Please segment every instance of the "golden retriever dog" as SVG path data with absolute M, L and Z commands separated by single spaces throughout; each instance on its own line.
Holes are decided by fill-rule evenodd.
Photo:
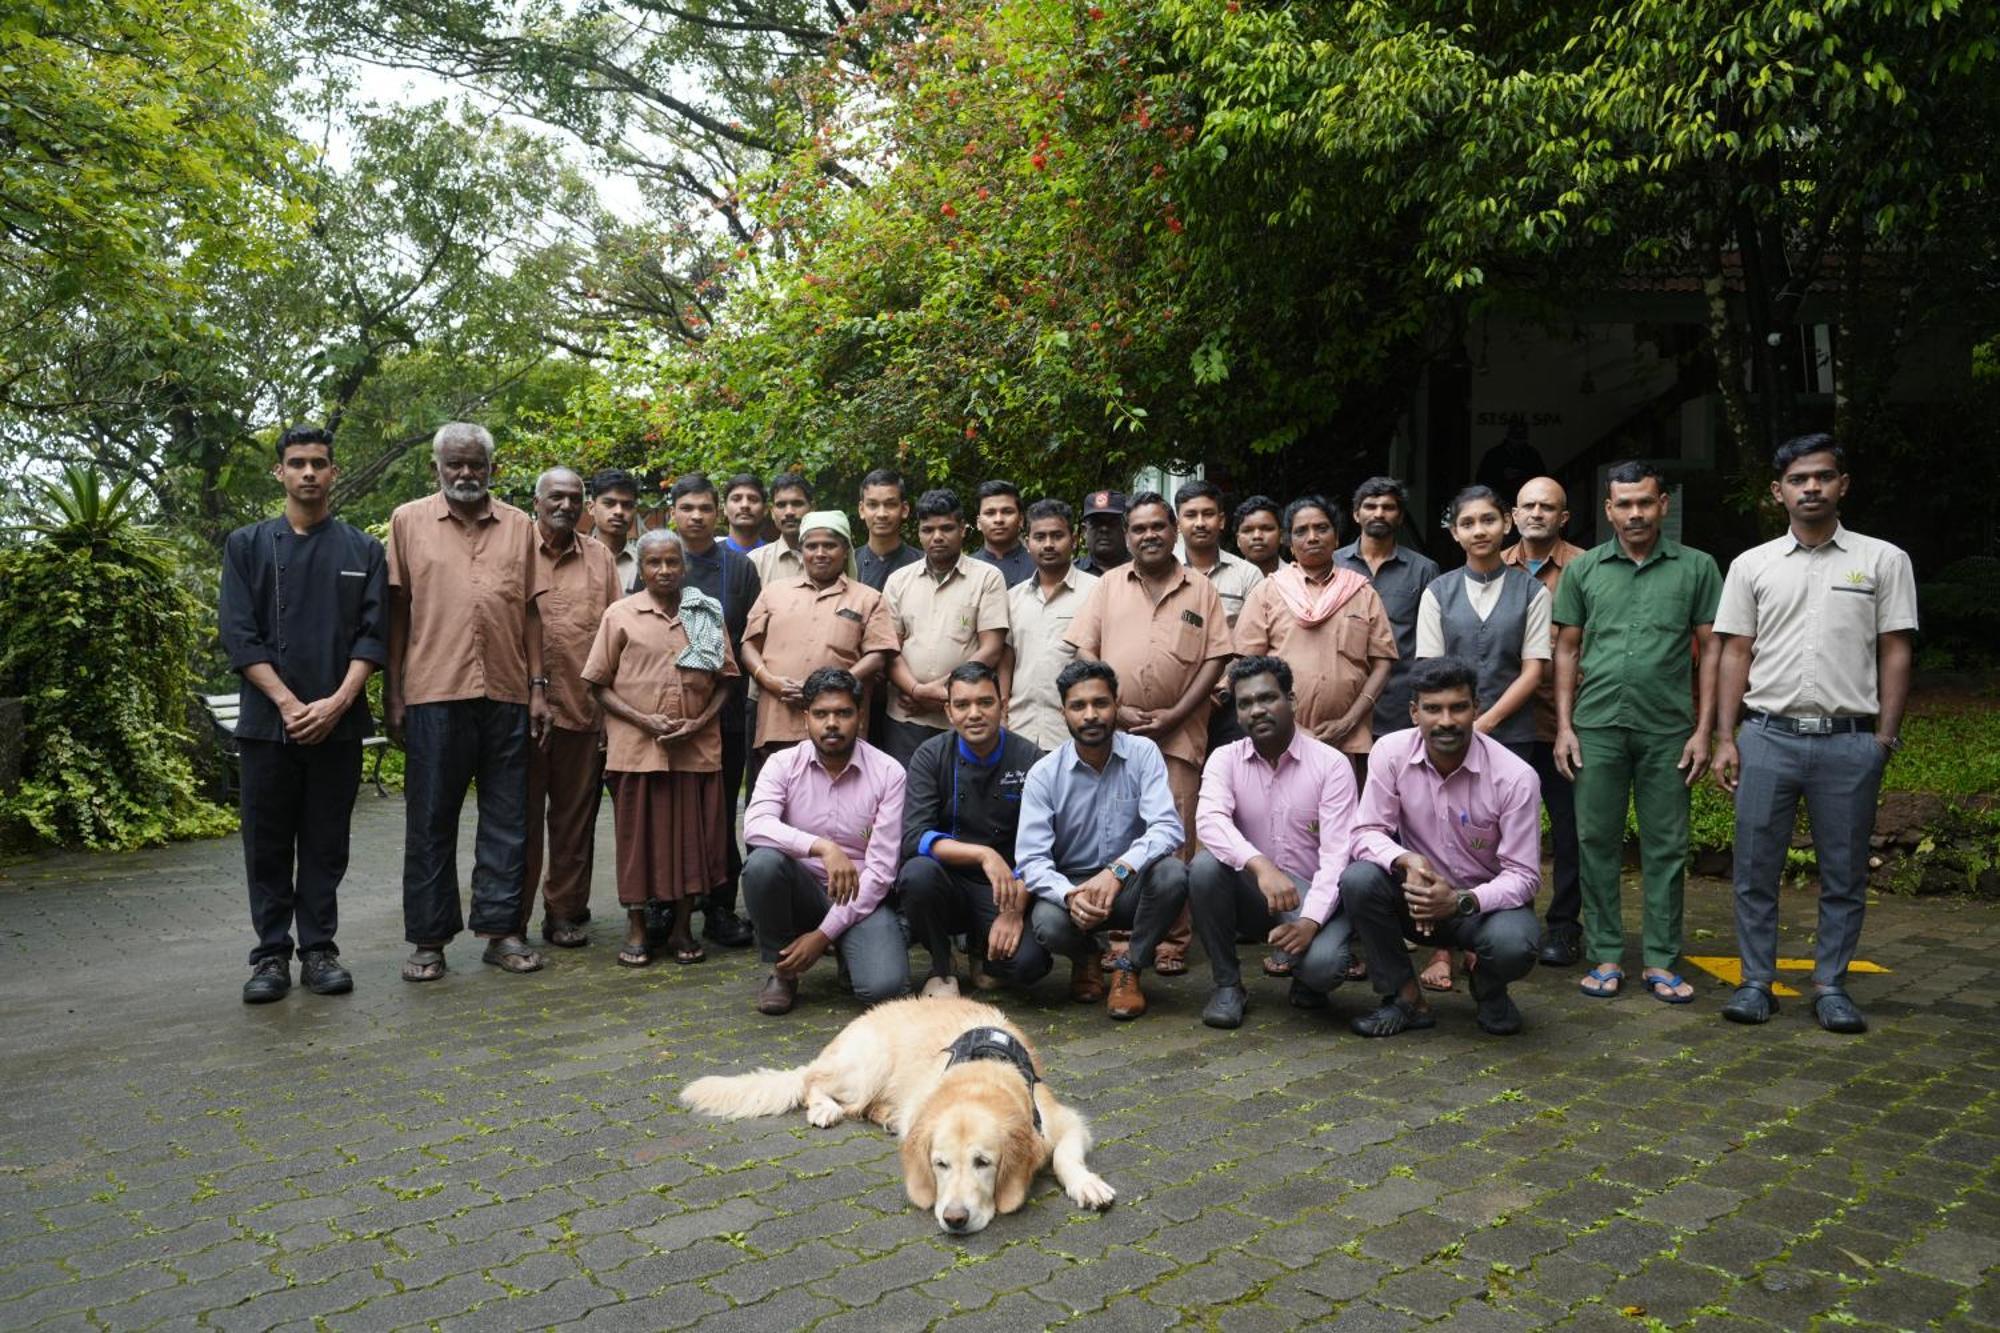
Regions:
M 780 1114 L 804 1105 L 810 1123 L 823 1127 L 861 1116 L 888 1128 L 902 1139 L 901 1161 L 908 1198 L 919 1207 L 932 1209 L 939 1227 L 953 1235 L 979 1232 L 997 1215 L 1020 1209 L 1038 1170 L 1049 1164 L 1070 1200 L 1081 1208 L 1109 1208 L 1116 1191 L 1085 1164 L 1092 1138 L 1085 1118 L 1060 1102 L 1041 1080 L 1042 1063 L 1027 1040 L 999 1009 L 966 999 L 909 997 L 878 1005 L 855 1019 L 806 1067 L 697 1079 L 680 1093 L 682 1103 L 704 1114 L 733 1119 Z

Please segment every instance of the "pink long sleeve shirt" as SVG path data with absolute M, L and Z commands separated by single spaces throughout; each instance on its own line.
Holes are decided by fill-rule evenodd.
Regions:
M 810 854 L 815 840 L 827 837 L 858 866 L 859 890 L 850 902 L 832 904 L 817 928 L 831 941 L 879 907 L 895 879 L 905 792 L 905 772 L 890 757 L 864 741 L 856 740 L 850 761 L 837 777 L 829 774 L 810 740 L 773 754 L 763 768 L 744 817 L 745 846 L 773 848 L 796 859 L 824 888 L 829 878 L 823 862 Z
M 1299 914 L 1322 927 L 1338 906 L 1339 878 L 1348 865 L 1357 809 L 1356 787 L 1346 756 L 1300 729 L 1274 765 L 1263 760 L 1248 737 L 1225 745 L 1210 755 L 1203 773 L 1195 826 L 1202 846 L 1232 870 L 1241 871 L 1255 856 L 1264 855 L 1284 871 L 1310 881 Z
M 1352 855 L 1389 871 L 1396 859 L 1408 853 L 1420 853 L 1451 886 L 1475 894 L 1482 913 L 1530 905 L 1540 886 L 1539 782 L 1532 768 L 1497 742 L 1475 732 L 1460 768 L 1445 777 L 1428 760 L 1421 732 L 1412 727 L 1376 740 L 1368 758 L 1368 780 L 1361 797 Z

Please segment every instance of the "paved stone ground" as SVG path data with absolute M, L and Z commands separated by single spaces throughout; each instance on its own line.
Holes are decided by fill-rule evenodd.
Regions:
M 1538 973 L 1519 989 L 1530 1030 L 1511 1041 L 1481 1037 L 1464 996 L 1443 1001 L 1439 1029 L 1372 1044 L 1344 1032 L 1364 996 L 1337 995 L 1333 1015 L 1289 1011 L 1276 984 L 1256 979 L 1250 1025 L 1230 1035 L 1200 1028 L 1201 977 L 1154 986 L 1154 1013 L 1129 1026 L 1068 1004 L 1058 983 L 1004 1003 L 1044 1049 L 1056 1088 L 1095 1119 L 1098 1167 L 1121 1191 L 1106 1215 L 1075 1213 L 1047 1181 L 1023 1211 L 962 1242 L 947 1239 L 902 1200 L 892 1142 L 870 1126 L 813 1131 L 800 1116 L 720 1126 L 680 1112 L 672 1094 L 696 1074 L 802 1062 L 855 1011 L 822 966 L 789 1020 L 756 1017 L 750 956 L 630 973 L 603 942 L 525 978 L 482 967 L 462 940 L 442 984 L 398 982 L 400 803 L 363 794 L 342 934 L 358 992 L 250 1008 L 237 1002 L 248 938 L 234 841 L 112 857 L 61 857 L 0 867 L 0 1327 L 673 1328 L 1286 1328 L 1324 1320 L 1345 1328 L 1713 1327 L 1992 1326 L 2000 1319 L 2000 1043 L 1994 1028 L 2000 908 L 1945 901 L 1883 901 L 1871 912 L 1864 955 L 1893 970 L 1852 986 L 1876 1026 L 1861 1040 L 1821 1034 L 1797 1003 L 1754 1032 L 1719 1020 L 1722 984 L 1704 977 L 1696 1006 L 1580 998 L 1571 971 Z M 1723 886 L 1702 883 L 1690 896 L 1694 953 L 1732 952 Z M 1785 954 L 1807 950 L 1809 895 L 1788 899 Z M 600 930 L 614 911 L 607 854 L 599 859 Z

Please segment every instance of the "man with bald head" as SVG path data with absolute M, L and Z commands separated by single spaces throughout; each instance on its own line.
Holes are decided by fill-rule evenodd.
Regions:
M 1569 966 L 1577 962 L 1581 949 L 1581 897 L 1573 786 L 1556 768 L 1554 761 L 1555 716 L 1553 671 L 1545 674 L 1534 700 L 1535 739 L 1529 757 L 1540 780 L 1543 803 L 1550 820 L 1554 854 L 1554 883 L 1538 957 L 1543 966 Z M 1563 538 L 1569 517 L 1565 490 L 1554 478 L 1538 476 L 1520 485 L 1511 515 L 1520 539 L 1502 553 L 1502 562 L 1522 568 L 1545 586 L 1553 597 L 1564 567 L 1584 550 Z
M 440 427 L 432 444 L 439 492 L 398 507 L 391 516 L 386 552 L 390 591 L 390 640 L 384 694 L 389 735 L 406 750 L 405 931 L 413 949 L 401 975 L 412 983 L 438 980 L 446 969 L 443 949 L 465 926 L 457 874 L 458 825 L 466 794 L 477 780 L 478 824 L 471 888 L 470 929 L 488 942 L 482 960 L 515 974 L 538 970 L 543 961 L 522 937 L 528 754 L 548 733 L 551 716 L 538 603 L 544 590 L 536 523 L 520 510 L 490 495 L 494 439 L 481 425 L 459 422 Z
M 535 497 L 538 572 L 545 591 L 539 603 L 551 724 L 543 744 L 529 751 L 524 886 L 518 923 L 520 934 L 527 934 L 539 882 L 545 909 L 540 933 L 547 943 L 566 948 L 585 945 L 596 826 L 604 763 L 601 714 L 582 672 L 605 610 L 624 594 L 616 556 L 607 544 L 578 538 L 577 527 L 584 505 L 584 482 L 577 472 L 559 467 L 543 472 L 536 482 Z M 547 874 L 543 878 L 543 848 L 547 848 Z

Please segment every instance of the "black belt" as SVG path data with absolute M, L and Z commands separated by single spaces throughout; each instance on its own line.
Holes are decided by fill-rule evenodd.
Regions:
M 1835 735 L 1875 731 L 1877 719 L 1873 716 L 1811 717 L 1787 717 L 1754 711 L 1746 712 L 1746 721 L 1762 725 L 1769 729 L 1797 735 Z

